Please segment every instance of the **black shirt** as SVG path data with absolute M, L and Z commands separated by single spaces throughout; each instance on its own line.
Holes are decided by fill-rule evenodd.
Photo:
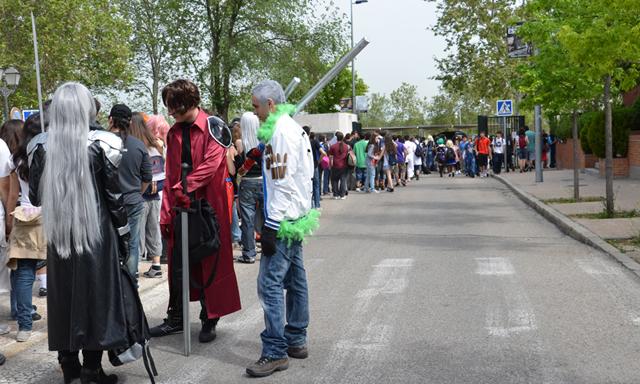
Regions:
M 124 147 L 126 151 L 123 153 L 122 160 L 118 169 L 121 191 L 123 196 L 123 200 L 126 205 L 131 205 L 144 202 L 141 191 L 142 183 L 147 183 L 152 181 L 152 171 L 147 149 L 141 140 L 129 135 L 124 141 Z

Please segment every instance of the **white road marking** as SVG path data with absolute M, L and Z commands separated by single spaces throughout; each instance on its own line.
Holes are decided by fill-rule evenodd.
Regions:
M 621 271 L 613 266 L 605 264 L 603 261 L 592 258 L 583 258 L 579 259 L 575 259 L 575 261 L 582 270 L 586 273 L 592 275 L 620 275 Z
M 515 273 L 512 265 L 508 259 L 500 257 L 495 257 L 491 258 L 475 258 L 477 265 L 476 274 L 483 275 L 511 275 Z
M 373 267 L 367 286 L 356 293 L 353 313 L 340 339 L 334 346 L 328 360 L 326 374 L 318 378 L 313 382 L 320 383 L 327 383 L 352 382 L 360 371 L 356 369 L 350 369 L 350 366 L 365 363 L 369 364 L 384 356 L 385 352 L 389 347 L 395 321 L 396 313 L 390 306 L 398 302 L 386 297 L 402 294 L 408 285 L 407 275 L 413 266 L 414 260 L 409 258 L 403 259 L 392 258 L 383 260 Z M 382 305 L 373 308 L 373 301 L 383 298 L 384 302 L 376 301 Z

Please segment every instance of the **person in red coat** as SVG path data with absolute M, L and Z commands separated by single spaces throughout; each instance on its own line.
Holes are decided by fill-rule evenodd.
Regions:
M 214 210 L 219 224 L 220 247 L 217 255 L 205 258 L 200 264 L 191 266 L 191 278 L 197 285 L 204 286 L 218 261 L 214 281 L 202 291 L 191 286 L 190 301 L 200 301 L 202 309 L 200 315 L 202 327 L 199 337 L 199 342 L 210 342 L 216 338 L 215 327 L 221 317 L 239 310 L 241 306 L 233 262 L 229 212 L 225 183 L 228 173 L 226 162 L 226 153 L 227 149 L 209 128 L 207 114 L 199 108 L 200 96 L 197 86 L 188 80 L 176 80 L 165 87 L 162 92 L 163 101 L 169 113 L 176 121 L 167 134 L 166 183 L 163 192 L 160 222 L 162 233 L 168 244 L 169 287 L 170 293 L 167 316 L 163 323 L 150 330 L 153 338 L 183 332 L 182 313 L 181 273 L 175 268 L 174 247 L 180 247 L 180 233 L 174 233 L 174 220 L 177 212 L 172 208 L 178 206 L 184 207 L 190 205 L 190 199 L 206 199 Z M 187 178 L 187 196 L 182 192 L 181 181 L 181 163 L 186 161 L 187 148 L 183 151 L 183 139 L 187 134 L 190 139 L 190 146 L 192 169 Z

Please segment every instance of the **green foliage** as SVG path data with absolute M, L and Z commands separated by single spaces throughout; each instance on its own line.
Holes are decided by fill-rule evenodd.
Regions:
M 586 112 L 580 116 L 579 127 L 579 136 L 582 150 L 586 154 L 593 154 L 593 151 L 589 144 L 588 133 L 592 124 L 595 119 L 598 119 L 601 112 Z
M 378 128 L 387 126 L 390 119 L 390 103 L 389 99 L 386 95 L 378 93 L 373 93 L 369 98 L 369 108 L 368 112 L 361 115 L 361 121 L 364 127 L 369 128 L 374 127 Z
M 425 122 L 425 118 L 426 100 L 418 95 L 417 86 L 403 82 L 399 88 L 391 92 L 389 99 L 390 99 L 391 124 L 398 126 L 408 126 L 424 124 Z
M 631 108 L 632 112 L 632 117 L 631 130 L 640 130 L 640 98 L 638 98 Z
M 628 150 L 628 139 L 633 116 L 633 111 L 628 108 L 615 108 L 612 113 L 613 119 L 612 131 L 613 137 L 613 151 L 614 157 L 626 157 Z M 589 147 L 593 153 L 600 158 L 605 158 L 605 117 L 604 112 L 596 112 L 588 122 L 587 133 L 587 139 L 589 143 Z
M 510 81 L 515 77 L 515 61 L 508 59 L 505 41 L 505 32 L 517 10 L 515 0 L 427 0 L 437 3 L 438 21 L 432 29 L 436 35 L 443 36 L 447 44 L 446 57 L 436 59 L 439 74 L 434 78 L 443 82 L 443 87 L 452 93 L 469 95 L 478 101 L 492 102 L 496 99 L 514 96 L 514 89 Z
M 130 28 L 125 21 L 118 13 L 117 7 L 107 0 L 49 0 L 45 1 L 17 0 L 0 0 L 0 13 L 4 21 L 0 25 L 0 68 L 14 66 L 21 72 L 22 78 L 15 95 L 11 95 L 10 104 L 24 108 L 37 106 L 37 92 L 30 12 L 33 11 L 36 18 L 41 66 L 41 76 L 44 98 L 48 97 L 62 81 L 78 81 L 86 85 L 95 92 L 110 87 L 120 88 L 131 80 L 130 61 L 129 40 Z
M 572 115 L 564 114 L 559 116 L 555 116 L 549 120 L 550 132 L 555 135 L 559 139 L 564 140 L 568 139 L 572 137 L 572 133 L 573 119 Z
M 449 92 L 445 89 L 441 88 L 439 94 L 435 96 L 428 102 L 427 109 L 427 116 L 430 124 L 456 125 L 460 122 L 465 123 L 469 123 L 476 124 L 478 115 L 486 115 L 491 113 L 490 106 L 476 101 L 472 96 L 461 94 L 457 94 Z

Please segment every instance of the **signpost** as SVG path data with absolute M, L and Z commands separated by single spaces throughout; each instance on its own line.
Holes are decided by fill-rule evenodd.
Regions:
M 498 100 L 497 103 L 497 115 L 500 116 L 512 116 L 513 114 L 513 100 Z
M 38 110 L 30 109 L 28 110 L 23 110 L 22 113 L 22 120 L 25 121 L 26 121 L 29 116 L 35 113 L 37 113 L 40 111 Z

